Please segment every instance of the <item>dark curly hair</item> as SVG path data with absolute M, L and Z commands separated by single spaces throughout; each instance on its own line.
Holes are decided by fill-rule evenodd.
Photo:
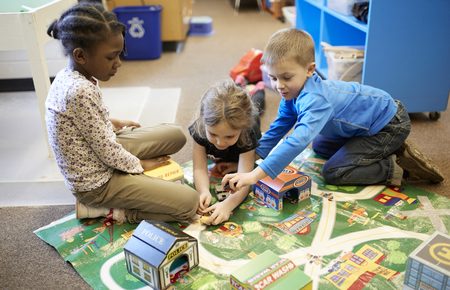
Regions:
M 120 33 L 124 35 L 125 29 L 125 25 L 119 22 L 115 14 L 106 10 L 100 3 L 94 3 L 82 2 L 71 7 L 62 14 L 59 19 L 50 24 L 47 30 L 47 34 L 51 37 L 60 40 L 64 48 L 65 55 L 71 54 L 74 49 L 79 47 L 88 50 L 100 42 L 106 40 L 111 34 Z

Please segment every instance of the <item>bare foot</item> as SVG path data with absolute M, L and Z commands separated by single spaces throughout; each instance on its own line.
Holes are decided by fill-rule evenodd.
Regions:
M 142 166 L 145 172 L 146 171 L 151 170 L 162 166 L 170 164 L 169 160 L 170 158 L 170 156 L 159 156 L 161 157 L 151 158 L 153 159 L 140 160 Z

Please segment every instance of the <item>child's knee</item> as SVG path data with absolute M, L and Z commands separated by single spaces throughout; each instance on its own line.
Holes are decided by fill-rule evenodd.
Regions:
M 173 147 L 173 148 L 176 152 L 178 151 L 186 144 L 187 140 L 185 135 L 183 132 L 182 128 L 176 125 L 169 124 L 165 124 L 166 128 L 165 129 L 165 133 L 168 139 L 171 143 Z
M 330 164 L 325 163 L 322 170 L 322 175 L 326 183 L 329 184 L 337 185 L 341 184 L 342 180 L 342 176 L 339 175 L 339 171 L 338 168 L 334 168 L 330 166 L 328 165 Z
M 184 144 L 187 140 L 185 135 L 181 127 L 177 125 L 171 124 L 165 124 L 166 128 L 166 131 L 168 134 L 170 136 L 175 140 Z
M 199 202 L 199 196 L 198 192 L 191 188 L 185 185 L 186 189 L 181 192 L 180 191 L 179 200 L 179 207 L 176 216 L 177 219 L 183 221 L 192 220 L 193 217 L 195 217 L 197 210 Z
M 323 157 L 328 158 L 332 155 L 332 152 L 322 144 L 322 143 L 315 140 L 314 139 L 311 145 L 312 150 L 317 154 Z

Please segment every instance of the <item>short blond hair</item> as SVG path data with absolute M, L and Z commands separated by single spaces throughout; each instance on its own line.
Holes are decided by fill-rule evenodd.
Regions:
M 263 56 L 261 60 L 262 64 L 271 65 L 287 60 L 285 59 L 294 59 L 300 66 L 306 67 L 311 63 L 315 62 L 315 53 L 314 42 L 311 36 L 305 31 L 293 28 L 285 28 L 287 29 L 282 29 L 274 33 L 270 38 L 264 50 Z

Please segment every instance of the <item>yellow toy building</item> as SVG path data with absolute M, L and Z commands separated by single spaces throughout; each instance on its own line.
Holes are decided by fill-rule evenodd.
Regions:
M 152 170 L 145 171 L 144 174 L 151 177 L 158 178 L 169 181 L 172 181 L 183 180 L 184 176 L 183 170 L 179 164 L 174 161 L 170 159 L 169 158 L 168 163 L 169 164 L 154 169 Z
M 388 280 L 392 279 L 399 274 L 398 272 L 385 267 L 379 264 L 386 257 L 383 253 L 375 248 L 365 244 L 362 248 L 355 253 L 350 252 L 343 256 L 333 265 L 329 274 L 324 277 L 326 279 L 339 289 L 363 289 L 368 282 L 376 275 Z

